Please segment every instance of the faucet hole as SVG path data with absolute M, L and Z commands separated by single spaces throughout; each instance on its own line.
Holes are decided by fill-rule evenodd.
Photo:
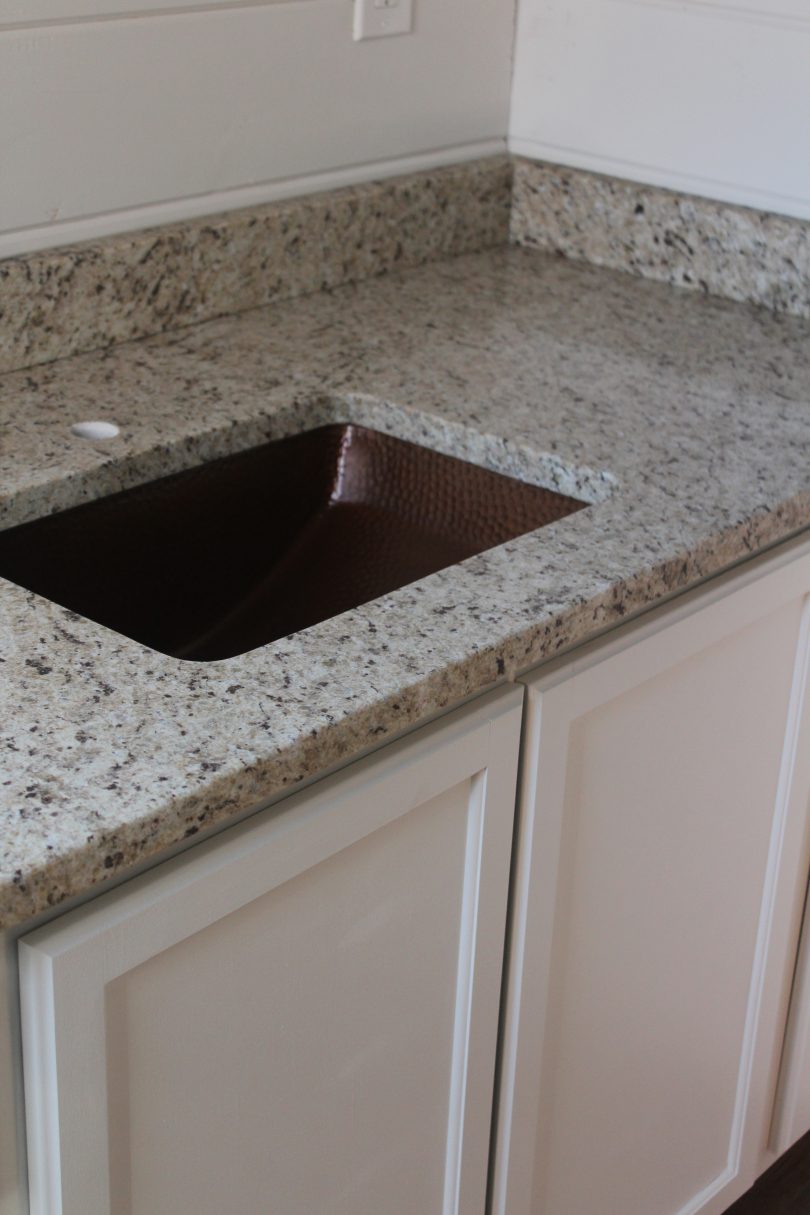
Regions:
M 71 426 L 71 433 L 78 437 L 93 440 L 107 439 L 115 437 L 119 434 L 119 427 L 113 423 L 102 421 L 86 421 L 77 423 Z

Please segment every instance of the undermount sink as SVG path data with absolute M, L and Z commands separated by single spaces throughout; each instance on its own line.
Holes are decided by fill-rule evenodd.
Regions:
M 352 423 L 333 424 L 266 444 L 0 533 L 0 576 L 167 655 L 202 661 L 228 658 L 306 628 L 582 508 L 585 503 Z

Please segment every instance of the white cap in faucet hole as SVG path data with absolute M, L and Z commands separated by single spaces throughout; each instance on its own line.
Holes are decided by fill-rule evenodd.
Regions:
M 113 438 L 119 434 L 119 427 L 113 423 L 102 421 L 87 421 L 77 423 L 71 426 L 71 433 L 77 437 L 95 440 Z

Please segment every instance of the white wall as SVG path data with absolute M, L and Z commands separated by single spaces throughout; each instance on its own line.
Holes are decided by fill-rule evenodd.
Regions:
M 519 0 L 509 148 L 517 153 L 810 219 L 810 6 L 806 0 Z
M 192 0 L 0 0 L 0 256 L 126 229 L 502 150 L 507 130 L 514 13 L 513 0 L 416 0 L 413 34 L 353 43 L 351 0 L 270 0 L 264 4 L 224 0 L 209 6 Z

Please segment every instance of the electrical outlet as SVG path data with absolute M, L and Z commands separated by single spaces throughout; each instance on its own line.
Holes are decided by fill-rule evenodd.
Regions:
M 413 0 L 354 0 L 354 25 L 353 36 L 356 41 L 365 39 L 410 33 L 412 28 L 412 14 Z

